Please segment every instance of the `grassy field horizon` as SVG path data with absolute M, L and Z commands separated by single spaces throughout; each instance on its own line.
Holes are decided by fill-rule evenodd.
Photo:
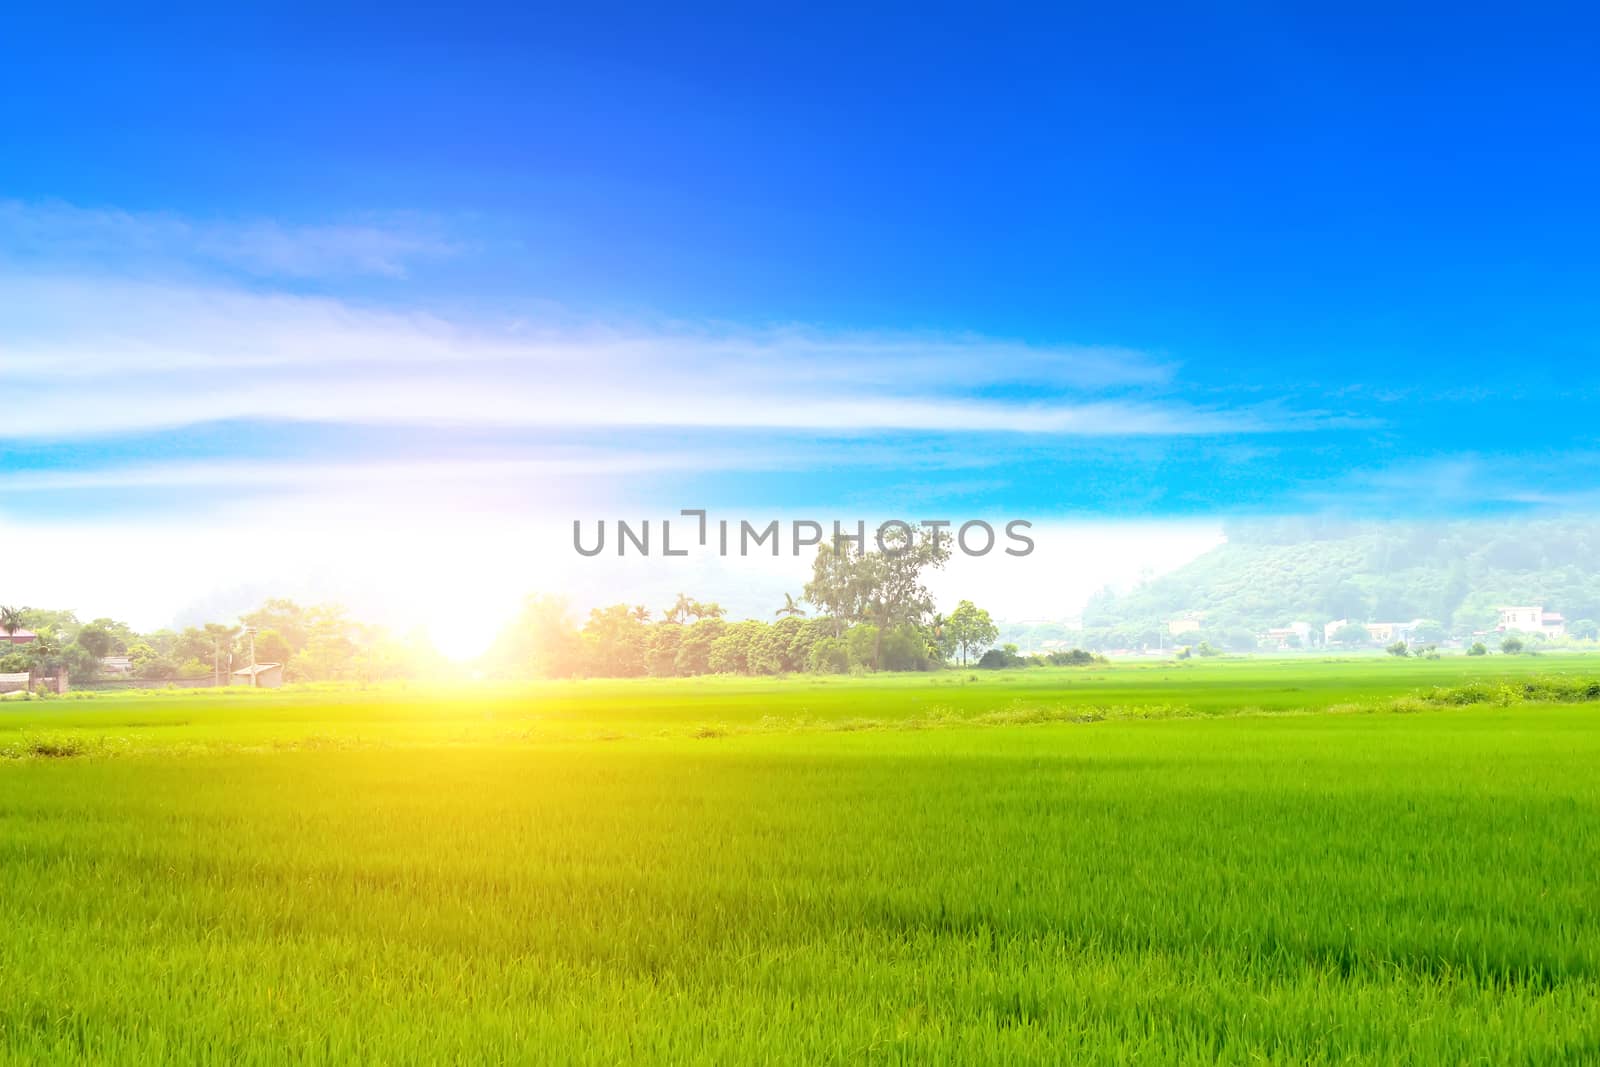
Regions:
M 21 740 L 43 733 L 114 750 L 180 745 L 288 744 L 307 741 L 427 744 L 448 741 L 615 740 L 757 732 L 963 725 L 1024 725 L 1030 722 L 1387 710 L 1429 698 L 1436 690 L 1476 685 L 1522 700 L 1516 688 L 1531 679 L 1600 679 L 1600 656 L 1583 652 L 1532 656 L 1413 658 L 1327 657 L 1160 660 L 992 671 L 955 668 L 923 672 L 763 677 L 716 675 L 687 678 L 602 678 L 532 682 L 384 683 L 371 686 L 319 682 L 262 691 L 242 687 L 81 691 L 50 699 L 0 702 L 0 753 L 27 754 Z
M 856 678 L 545 683 L 514 687 L 120 694 L 0 705 L 0 1051 L 5 1062 L 561 1062 L 1588 1063 L 1600 1058 L 1600 787 L 1598 783 L 1600 664 L 1576 656 L 1478 661 L 1218 662 Z

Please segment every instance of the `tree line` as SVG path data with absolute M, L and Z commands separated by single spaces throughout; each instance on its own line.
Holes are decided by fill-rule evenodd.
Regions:
M 249 664 L 252 627 L 256 663 L 282 663 L 287 681 L 378 681 L 417 677 L 438 671 L 444 661 L 420 633 L 398 638 L 382 628 L 352 620 L 340 605 L 301 605 L 290 599 L 269 599 L 259 608 L 240 617 L 238 623 L 216 623 L 139 633 L 123 622 L 104 617 L 82 623 L 72 611 L 0 606 L 0 633 L 33 632 L 36 639 L 0 653 L 0 672 L 52 676 L 64 669 L 78 683 L 92 682 L 108 674 L 104 661 L 113 657 L 126 657 L 132 677 L 153 682 L 222 678 Z
M 803 672 L 833 674 L 863 671 L 920 671 L 953 664 L 992 668 L 1048 663 L 1087 663 L 1096 658 L 1080 651 L 1024 659 L 1013 646 L 993 648 L 999 632 L 989 613 L 964 599 L 947 616 L 937 612 L 922 578 L 926 571 L 944 566 L 949 549 L 934 536 L 896 531 L 881 551 L 865 551 L 850 544 L 821 545 L 800 598 L 788 593 L 770 620 L 729 621 L 720 606 L 679 594 L 675 602 L 656 612 L 645 605 L 620 604 L 592 609 L 580 625 L 560 598 L 530 596 L 517 620 L 503 632 L 485 662 L 493 674 L 510 677 L 657 677 L 714 674 L 772 675 Z

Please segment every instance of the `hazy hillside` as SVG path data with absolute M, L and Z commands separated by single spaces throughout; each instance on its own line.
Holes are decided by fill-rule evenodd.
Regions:
M 1600 523 L 1583 520 L 1522 520 L 1404 523 L 1294 519 L 1238 523 L 1227 530 L 1228 542 L 1176 571 L 1124 594 L 1101 593 L 1085 608 L 1084 627 L 1139 632 L 1163 628 L 1166 620 L 1187 611 L 1204 611 L 1207 632 L 1239 627 L 1257 630 L 1294 621 L 1435 619 L 1462 633 L 1493 626 L 1497 604 L 1541 604 L 1574 620 L 1600 618 Z

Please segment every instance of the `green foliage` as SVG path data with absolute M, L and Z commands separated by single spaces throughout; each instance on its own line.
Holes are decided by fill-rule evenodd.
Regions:
M 852 626 L 845 634 L 845 639 L 853 669 L 862 670 L 872 669 L 876 664 L 880 632 L 878 627 L 868 622 Z
M 651 627 L 645 651 L 645 673 L 655 677 L 676 676 L 678 656 L 680 652 L 684 627 L 676 622 L 663 622 Z
M 726 625 L 720 618 L 702 618 L 691 625 L 681 639 L 676 664 L 677 673 L 684 676 L 711 673 L 710 659 L 712 646 L 721 635 Z
M 1347 648 L 1363 647 L 1371 643 L 1371 635 L 1365 627 L 1354 623 L 1350 623 L 1338 628 L 1331 636 L 1331 641 Z
M 882 669 L 890 671 L 923 671 L 935 665 L 928 655 L 928 644 L 923 633 L 913 624 L 902 624 L 889 632 L 882 640 L 880 652 Z
M 608 607 L 592 609 L 582 631 L 585 664 L 584 673 L 603 677 L 626 677 L 645 674 L 645 650 L 648 636 L 643 609 L 623 604 Z
M 1204 611 L 1208 630 L 1240 626 L 1254 633 L 1298 619 L 1323 622 L 1337 619 L 1403 621 L 1419 618 L 1432 624 L 1418 639 L 1432 641 L 1494 627 L 1498 605 L 1540 603 L 1573 619 L 1600 619 L 1600 527 L 1585 519 L 1400 523 L 1296 519 L 1242 522 L 1228 526 L 1228 542 L 1175 571 L 1119 596 L 1108 592 L 1095 597 L 1083 613 L 1087 638 L 1101 647 L 1137 647 L 1136 643 L 1099 644 L 1098 633 L 1111 629 L 1126 633 L 1157 628 L 1184 611 Z
M 943 626 L 943 642 L 946 649 L 957 656 L 961 665 L 966 666 L 970 656 L 979 655 L 999 638 L 999 630 L 986 610 L 979 609 L 970 600 L 961 600 Z
M 820 674 L 847 674 L 851 667 L 851 658 L 848 644 L 841 638 L 829 636 L 818 639 L 810 648 L 807 659 L 807 668 L 810 672 Z
M 991 670 L 1006 669 L 1027 666 L 1027 661 L 1019 654 L 1018 647 L 1014 644 L 1008 643 L 999 648 L 987 650 L 977 661 L 976 666 L 981 669 Z
M 255 636 L 255 646 L 258 663 L 266 662 L 287 663 L 295 652 L 286 636 L 276 629 L 267 628 L 259 631 Z
M 77 635 L 76 642 L 90 655 L 98 659 L 109 656 L 120 646 L 116 636 L 99 623 L 92 623 L 83 627 Z
M 1488 649 L 1482 641 L 1476 641 L 1467 649 L 1467 655 L 1472 656 L 1483 656 L 1487 655 Z
M 15 606 L 0 606 L 0 632 L 6 633 L 8 637 L 25 628 L 25 616 L 27 609 Z
M 1433 644 L 1447 640 L 1449 635 L 1446 628 L 1439 621 L 1430 619 L 1419 619 L 1412 630 L 1412 636 L 1415 641 Z
M 581 674 L 583 667 L 582 643 L 571 623 L 567 602 L 559 598 L 534 596 L 526 598 L 519 617 L 499 635 L 487 658 L 491 671 L 500 676 L 562 678 Z
M 805 598 L 836 620 L 836 635 L 852 624 L 871 624 L 875 640 L 870 660 L 857 661 L 876 670 L 884 666 L 882 641 L 900 625 L 922 622 L 932 611 L 932 599 L 923 582 L 923 572 L 943 567 L 950 554 L 948 539 L 895 527 L 886 531 L 879 550 L 863 550 L 850 542 L 821 545 L 813 563 L 813 579 L 805 586 Z
M 1514 636 L 1507 636 L 1501 643 L 1501 651 L 1506 654 L 1519 654 L 1525 650 L 1525 644 L 1521 638 Z
M 1070 650 L 1060 651 L 1054 651 L 1044 654 L 1041 658 L 1046 665 L 1055 666 L 1086 666 L 1109 663 L 1105 658 L 1082 649 L 1075 648 Z
M 753 674 L 778 674 L 782 668 L 782 659 L 770 637 L 772 628 L 763 622 L 753 620 L 725 625 L 710 647 L 708 658 L 708 669 L 712 673 Z
M 1406 657 L 1411 655 L 1411 650 L 1404 640 L 1398 640 L 1387 646 L 1385 650 L 1389 655 L 1397 657 Z

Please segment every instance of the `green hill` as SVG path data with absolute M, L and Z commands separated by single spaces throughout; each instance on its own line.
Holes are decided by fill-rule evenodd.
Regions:
M 1573 620 L 1600 619 L 1600 524 L 1592 520 L 1550 519 L 1401 523 L 1290 519 L 1236 523 L 1228 527 L 1226 543 L 1173 572 L 1120 595 L 1108 590 L 1092 599 L 1084 614 L 1085 635 L 1104 645 L 1155 644 L 1170 618 L 1191 612 L 1202 612 L 1206 634 L 1261 630 L 1299 620 L 1319 624 L 1338 618 L 1373 621 L 1435 619 L 1457 635 L 1494 627 L 1498 604 L 1540 604 Z

